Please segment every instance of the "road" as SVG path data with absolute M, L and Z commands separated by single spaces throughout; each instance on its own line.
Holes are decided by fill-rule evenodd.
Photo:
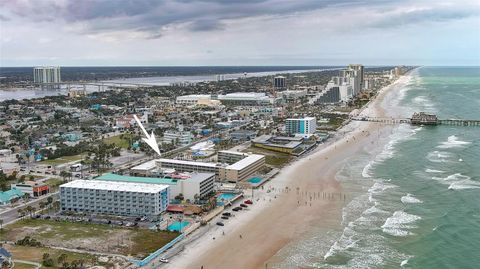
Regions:
M 4 225 L 11 223 L 12 223 L 17 220 L 19 216 L 18 211 L 20 209 L 27 208 L 25 207 L 30 206 L 35 207 L 38 211 L 40 202 L 45 201 L 46 201 L 48 197 L 53 197 L 54 201 L 59 199 L 58 191 L 54 193 L 51 193 L 42 197 L 41 198 L 30 201 L 22 205 L 8 210 L 1 213 L 0 212 L 0 217 L 3 221 Z

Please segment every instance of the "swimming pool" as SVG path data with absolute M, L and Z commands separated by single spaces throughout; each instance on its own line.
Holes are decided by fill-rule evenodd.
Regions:
M 233 199 L 237 194 L 233 193 L 223 193 L 218 196 L 217 197 L 217 205 L 224 205 L 224 203 L 229 201 Z
M 167 229 L 170 231 L 176 231 L 181 232 L 181 230 L 188 226 L 190 223 L 188 221 L 184 221 L 182 222 L 176 221 L 168 226 Z
M 248 182 L 255 184 L 260 183 L 262 180 L 262 178 L 258 177 L 253 177 L 249 179 Z

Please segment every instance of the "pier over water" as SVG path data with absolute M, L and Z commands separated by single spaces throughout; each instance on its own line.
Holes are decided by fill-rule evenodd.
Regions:
M 414 125 L 429 125 L 433 126 L 442 125 L 465 126 L 480 126 L 480 120 L 456 119 L 440 119 L 434 114 L 430 114 L 423 112 L 415 112 L 411 118 L 391 118 L 369 117 L 352 117 L 351 120 L 360 121 L 376 122 L 386 124 L 399 124 L 406 123 Z

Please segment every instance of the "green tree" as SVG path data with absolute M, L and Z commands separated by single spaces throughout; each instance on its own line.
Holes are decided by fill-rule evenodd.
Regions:
M 57 259 L 58 264 L 62 264 L 66 261 L 68 256 L 64 253 L 62 253 Z

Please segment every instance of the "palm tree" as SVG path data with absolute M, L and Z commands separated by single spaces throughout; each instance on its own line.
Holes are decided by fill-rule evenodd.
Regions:
M 31 206 L 27 206 L 25 209 L 29 214 L 32 219 L 33 217 L 33 213 L 35 212 L 36 208 Z
M 17 212 L 21 218 L 22 217 L 25 215 L 24 209 L 18 209 Z

